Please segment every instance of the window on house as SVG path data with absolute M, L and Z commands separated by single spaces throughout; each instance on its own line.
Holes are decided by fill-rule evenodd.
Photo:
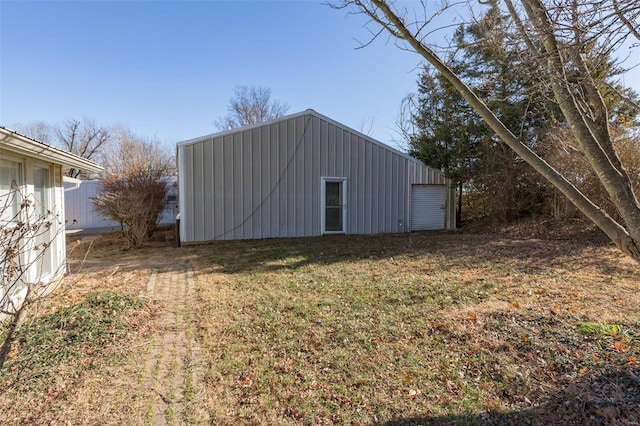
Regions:
M 20 192 L 23 184 L 22 169 L 22 163 L 5 159 L 0 159 L 0 222 L 15 222 L 19 220 L 20 207 L 22 200 Z
M 50 199 L 49 195 L 50 187 L 49 168 L 41 167 L 34 167 L 33 171 L 34 181 L 34 196 L 36 213 L 42 216 L 46 215 L 48 213 L 50 206 Z

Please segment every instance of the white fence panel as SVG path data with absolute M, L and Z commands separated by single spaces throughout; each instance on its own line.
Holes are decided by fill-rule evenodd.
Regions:
M 113 227 L 120 227 L 119 223 L 111 220 L 94 211 L 92 200 L 101 190 L 101 185 L 99 180 L 83 180 L 77 189 L 68 189 L 65 193 L 65 203 L 66 229 L 93 229 Z M 168 183 L 169 201 L 160 218 L 159 224 L 171 224 L 175 223 L 177 212 L 177 186 L 175 183 L 176 178 L 171 178 Z

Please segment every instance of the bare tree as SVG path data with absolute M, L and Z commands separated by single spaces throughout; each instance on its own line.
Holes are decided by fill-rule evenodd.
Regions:
M 21 133 L 34 139 L 47 144 L 51 144 L 55 143 L 54 139 L 56 134 L 56 129 L 50 125 L 42 121 L 36 121 L 24 125 L 20 125 L 16 126 L 17 131 Z
M 46 271 L 47 258 L 50 254 L 52 243 L 64 228 L 56 215 L 39 206 L 33 195 L 24 194 L 17 185 L 12 185 L 7 191 L 3 191 L 0 197 L 0 275 L 0 317 L 9 317 L 9 321 L 0 350 L 0 370 L 11 352 L 12 347 L 25 320 L 30 306 L 39 301 L 58 285 L 63 275 L 62 266 L 56 271 Z
M 155 228 L 166 202 L 167 188 L 166 177 L 175 174 L 175 161 L 171 154 L 156 141 L 150 141 L 139 137 L 126 130 L 121 130 L 118 137 L 118 149 L 105 153 L 103 159 L 105 171 L 102 177 L 102 192 L 93 199 L 94 208 L 103 215 L 120 223 L 123 234 L 132 247 L 139 248 Z
M 77 155 L 93 161 L 100 161 L 100 157 L 113 137 L 112 130 L 108 127 L 97 124 L 94 119 L 84 118 L 82 120 L 70 119 L 60 125 L 53 125 L 40 121 L 31 122 L 25 125 L 17 125 L 16 127 L 19 132 L 38 141 L 48 144 L 53 145 Z M 71 168 L 64 171 L 65 175 L 76 178 L 84 176 L 82 170 Z
M 431 2 L 422 1 L 419 8 L 410 10 L 398 3 L 382 0 L 344 0 L 331 5 L 336 8 L 347 8 L 367 16 L 375 27 L 372 31 L 373 39 L 385 32 L 395 38 L 401 48 L 409 49 L 418 53 L 447 79 L 504 142 L 563 194 L 587 217 L 591 220 L 626 254 L 640 262 L 640 206 L 634 193 L 630 179 L 613 145 L 608 111 L 603 100 L 604 87 L 596 76 L 597 69 L 584 57 L 588 47 L 597 55 L 609 53 L 619 47 L 640 25 L 638 14 L 640 5 L 636 0 L 596 0 L 588 1 L 566 0 L 520 0 L 518 4 L 511 0 L 490 0 L 484 3 L 503 7 L 520 35 L 523 47 L 522 54 L 529 57 L 533 66 L 530 72 L 539 72 L 543 83 L 549 86 L 571 132 L 578 142 L 580 151 L 604 188 L 621 219 L 615 220 L 579 190 L 562 174 L 552 167 L 507 128 L 504 124 L 451 68 L 438 52 L 436 44 L 427 40 L 433 32 L 434 19 L 446 9 L 447 5 L 434 11 Z
M 61 148 L 74 154 L 92 160 L 97 160 L 105 146 L 112 138 L 112 133 L 108 128 L 98 125 L 94 120 L 85 118 L 81 121 L 73 119 L 67 121 L 56 129 L 57 143 Z M 71 168 L 66 171 L 66 175 L 76 178 L 82 175 L 82 170 Z
M 288 105 L 276 100 L 271 100 L 271 90 L 267 88 L 253 86 L 249 87 L 245 86 L 237 86 L 234 90 L 234 96 L 230 99 L 228 109 L 228 115 L 221 118 L 216 121 L 216 126 L 221 130 L 226 130 L 250 125 L 282 117 L 289 109 Z

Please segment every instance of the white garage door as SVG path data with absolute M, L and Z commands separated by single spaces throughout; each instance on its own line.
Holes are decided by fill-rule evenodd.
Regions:
M 444 229 L 445 223 L 445 203 L 446 185 L 412 185 L 411 192 L 411 231 L 432 230 L 440 230 Z

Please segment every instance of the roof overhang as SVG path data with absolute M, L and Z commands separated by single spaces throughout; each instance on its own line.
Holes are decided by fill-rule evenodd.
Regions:
M 67 175 L 63 176 L 63 180 L 64 192 L 75 190 L 77 190 L 80 186 L 83 181 L 80 179 L 73 178 Z
M 0 126 L 0 148 L 19 154 L 44 160 L 65 166 L 74 168 L 89 172 L 100 172 L 104 170 L 101 166 L 94 162 L 66 151 L 54 147 L 43 143 L 14 131 Z

